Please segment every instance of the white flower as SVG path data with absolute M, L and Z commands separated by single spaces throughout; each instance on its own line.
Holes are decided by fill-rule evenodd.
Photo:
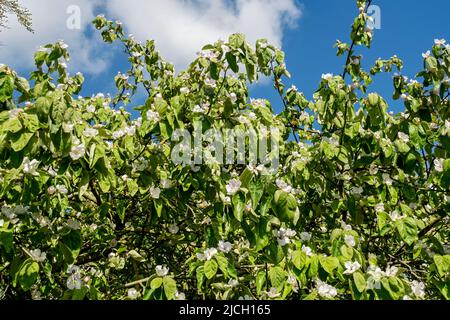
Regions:
M 352 227 L 344 222 L 345 221 L 341 221 L 341 228 L 346 231 L 348 231 L 352 230 Z
M 228 53 L 230 50 L 230 48 L 226 45 L 221 45 L 221 48 L 224 53 Z
M 348 246 L 353 247 L 356 245 L 355 238 L 351 235 L 346 235 L 345 234 L 344 239 L 345 242 Z
M 86 130 L 83 131 L 83 135 L 86 137 L 94 137 L 98 135 L 98 130 L 93 128 L 88 128 L 90 127 L 84 129 Z
M 231 198 L 228 196 L 221 196 L 221 198 L 222 202 L 226 205 L 231 204 Z
M 353 262 L 347 261 L 346 263 L 345 261 L 345 266 L 346 270 L 342 273 L 345 274 L 352 274 L 361 268 L 361 266 L 358 261 Z
M 361 195 L 363 192 L 364 191 L 362 187 L 353 187 L 350 192 L 351 192 L 352 195 Z
M 389 215 L 392 221 L 397 221 L 401 220 L 406 217 L 404 215 L 400 215 L 398 211 L 396 210 L 393 211 L 389 214 L 391 215 Z
M 312 249 L 310 247 L 303 245 L 302 247 L 302 251 L 306 253 L 307 256 L 312 256 L 313 254 Z
M 36 249 L 29 252 L 31 253 L 32 259 L 36 261 L 37 262 L 42 262 L 46 260 L 46 253 L 41 251 L 40 249 Z
M 227 241 L 228 242 L 225 242 L 221 240 L 220 240 L 218 244 L 218 249 L 223 252 L 226 253 L 230 252 L 232 248 L 232 244 L 231 243 Z
M 203 50 L 199 52 L 198 51 L 197 55 L 203 58 L 208 59 L 213 59 L 217 58 L 219 54 L 214 52 L 211 50 Z
M 385 272 L 386 276 L 391 277 L 395 277 L 398 271 L 398 268 L 395 266 L 389 266 L 387 267 Z
M 72 147 L 70 152 L 70 156 L 73 160 L 77 160 L 84 156 L 85 152 L 85 149 L 84 144 L 80 143 L 82 144 L 77 144 L 73 146 Z
M 179 230 L 179 226 L 178 228 L 177 224 L 171 224 L 168 228 L 169 232 L 173 234 L 177 234 Z
M 196 256 L 198 260 L 202 261 L 206 260 L 206 258 L 204 254 L 205 253 L 197 253 Z
M 272 299 L 281 296 L 281 293 L 278 293 L 277 289 L 273 287 L 272 286 L 268 292 L 266 292 L 266 293 L 268 297 Z
M 211 87 L 211 88 L 215 88 L 216 87 L 216 83 L 215 80 L 214 80 L 210 78 L 206 78 L 204 81 L 205 85 Z
M 208 111 L 206 110 L 200 106 L 198 105 L 197 105 L 195 106 L 194 107 L 192 111 L 195 113 L 205 114 Z
M 236 93 L 232 92 L 234 93 L 230 93 L 228 96 L 230 100 L 233 104 L 237 102 L 237 97 Z
M 428 52 L 422 53 L 422 57 L 425 59 L 429 58 L 431 54 L 430 50 L 426 51 Z
M 2 219 L 0 219 L 0 228 L 3 227 L 4 223 L 4 220 Z
M 444 39 L 434 39 L 434 41 L 435 45 L 440 46 L 442 46 L 446 44 L 446 40 Z
M 163 189 L 168 189 L 172 187 L 172 181 L 169 179 L 161 179 L 161 181 L 160 182 Z
M 291 193 L 293 190 L 292 186 L 289 185 L 284 181 L 280 179 L 277 179 L 276 182 L 277 187 L 283 191 L 287 193 Z
M 159 277 L 163 277 L 167 275 L 169 271 L 169 269 L 164 266 L 158 265 L 157 265 L 155 269 L 156 271 L 157 276 Z
M 325 283 L 320 280 L 317 280 L 316 283 L 317 288 L 319 296 L 329 299 L 334 298 L 337 294 L 337 289 L 332 286 Z
M 403 300 L 412 300 L 412 298 L 407 295 L 406 294 L 403 298 Z
M 124 129 L 120 129 L 120 130 L 113 132 L 112 137 L 115 140 L 119 139 L 124 136 L 126 132 L 125 131 Z
M 86 111 L 89 113 L 94 113 L 96 110 L 95 106 L 91 105 L 89 105 L 86 107 Z
M 34 176 L 38 176 L 39 174 L 37 171 L 37 170 L 39 166 L 39 161 L 38 161 L 35 159 L 34 159 L 30 161 L 28 157 L 24 157 L 22 165 L 23 165 L 23 171 L 25 174 L 29 174 Z
M 444 163 L 444 159 L 435 159 L 434 162 L 434 166 L 436 171 L 439 172 L 443 172 L 444 168 L 443 167 Z
M 57 187 L 55 188 L 58 193 L 62 194 L 66 194 L 68 193 L 68 189 L 64 186 L 66 185 L 64 185 L 59 184 L 55 186 Z
M 385 173 L 383 173 L 382 176 L 383 181 L 386 185 L 391 186 L 393 182 L 394 181 L 390 178 L 389 174 Z
M 157 122 L 160 120 L 160 116 L 159 113 L 152 110 L 148 110 L 146 114 L 148 120 L 152 121 L 153 122 Z
M 65 43 L 63 43 L 65 42 L 61 40 L 59 43 L 60 47 L 65 50 L 66 49 L 70 46 L 69 45 Z
M 425 287 L 424 283 L 414 280 L 411 284 L 411 289 L 416 297 L 420 298 L 424 298 L 425 296 Z
M 71 133 L 74 127 L 74 125 L 69 123 L 63 123 L 62 128 L 63 126 L 63 131 L 66 133 Z
M 232 288 L 233 288 L 239 285 L 239 282 L 238 281 L 234 279 L 230 279 L 228 283 L 228 286 Z
M 327 80 L 328 81 L 333 79 L 333 74 L 329 73 L 325 73 L 327 74 L 322 74 L 322 78 L 323 80 Z
M 379 213 L 384 212 L 385 210 L 384 204 L 382 203 L 378 203 L 380 204 L 375 205 L 375 207 L 374 207 L 376 212 Z
M 129 136 L 134 136 L 136 132 L 136 127 L 134 126 L 129 126 L 125 127 L 125 133 Z
M 409 136 L 406 134 L 402 132 L 399 132 L 398 134 L 398 138 L 404 142 L 407 143 L 409 142 Z
M 20 113 L 24 111 L 23 109 L 17 108 L 15 109 L 13 109 L 8 111 L 9 119 L 12 119 L 17 118 Z
M 139 293 L 135 288 L 131 288 L 129 289 L 128 290 L 127 295 L 129 299 L 134 300 L 138 298 L 140 294 Z
M 82 282 L 80 277 L 78 274 L 74 274 L 74 275 L 69 276 L 66 283 L 69 290 L 75 290 L 73 289 L 79 290 L 81 287 Z
M 204 256 L 206 260 L 211 260 L 212 257 L 218 252 L 217 249 L 213 248 L 209 248 L 204 251 Z
M 237 179 L 231 179 L 227 185 L 226 187 L 227 193 L 228 195 L 232 195 L 236 194 L 239 190 L 241 186 L 241 181 Z
M 297 293 L 299 288 L 298 282 L 295 276 L 291 274 L 288 276 L 287 283 L 290 284 L 292 287 L 294 292 Z
M 265 107 L 267 103 L 266 100 L 262 99 L 251 99 L 251 103 L 252 105 L 255 109 Z
M 177 300 L 186 300 L 186 297 L 184 293 L 183 292 L 179 292 L 177 291 L 174 296 L 174 299 Z
M 311 234 L 307 232 L 301 232 L 300 235 L 301 240 L 304 241 L 310 241 L 311 239 Z
M 153 199 L 159 199 L 161 191 L 158 187 L 156 187 L 152 186 L 151 188 L 150 186 L 150 194 Z
M 67 222 L 67 227 L 69 227 L 69 228 L 74 230 L 78 230 L 82 227 L 81 226 L 80 222 L 72 219 L 69 219 Z
M 181 87 L 183 88 L 180 88 L 180 93 L 187 94 L 190 92 L 189 88 L 185 87 Z

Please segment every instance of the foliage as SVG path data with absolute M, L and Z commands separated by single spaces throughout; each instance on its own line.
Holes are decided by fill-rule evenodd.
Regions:
M 120 42 L 128 55 L 130 70 L 115 77 L 118 93 L 114 96 L 79 97 L 84 76 L 67 74 L 68 50 L 63 42 L 45 46 L 35 54 L 36 68 L 29 81 L 4 65 L 0 69 L 0 298 L 39 299 L 207 299 L 450 299 L 449 213 L 450 209 L 450 112 L 449 103 L 450 47 L 439 40 L 424 57 L 424 68 L 413 81 L 397 74 L 393 76 L 394 98 L 404 100 L 405 111 L 399 114 L 389 114 L 386 100 L 369 88 L 374 75 L 403 68 L 399 57 L 378 61 L 366 72 L 351 45 L 337 42 L 338 55 L 348 55 L 344 76 L 325 74 L 311 102 L 294 87 L 286 89 L 283 82 L 288 75 L 283 52 L 261 39 L 252 48 L 241 34 L 232 34 L 226 43 L 221 41 L 205 46 L 187 70 L 175 75 L 173 65 L 163 60 L 152 41 L 140 43 L 125 34 L 121 24 L 99 15 L 93 23 L 107 43 Z M 280 167 L 269 175 L 262 166 L 203 164 L 199 168 L 173 164 L 170 158 L 174 143 L 170 138 L 175 129 L 192 129 L 195 122 L 200 120 L 204 128 L 229 128 L 250 123 L 278 127 L 285 140 L 280 147 Z M 285 109 L 276 116 L 268 100 L 250 100 L 248 85 L 262 76 L 271 77 Z M 358 0 L 360 11 L 353 25 L 352 43 L 370 47 L 373 34 L 367 27 L 366 2 Z M 128 106 L 139 87 L 148 93 L 144 105 L 133 106 L 142 116 L 134 121 L 121 105 Z M 346 74 L 352 77 L 350 85 L 344 80 Z
M 19 4 L 18 0 L 0 0 L 0 28 L 7 28 L 8 16 L 10 14 L 14 14 L 16 17 L 19 23 L 29 31 L 33 32 L 31 17 L 30 11 Z

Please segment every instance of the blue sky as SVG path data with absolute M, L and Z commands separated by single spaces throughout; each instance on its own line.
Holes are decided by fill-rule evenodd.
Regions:
M 82 71 L 87 79 L 82 94 L 89 95 L 99 92 L 114 92 L 113 78 L 119 71 L 127 71 L 126 60 L 118 48 L 102 44 L 97 32 L 92 32 L 90 22 L 96 14 L 103 13 L 114 19 L 119 19 L 140 39 L 155 38 L 163 53 L 179 67 L 187 64 L 203 43 L 226 37 L 231 32 L 243 32 L 249 34 L 249 39 L 264 37 L 281 46 L 286 53 L 287 66 L 292 75 L 291 82 L 310 99 L 318 86 L 322 73 L 341 74 L 345 57 L 336 57 L 336 50 L 332 47 L 337 39 L 349 43 L 350 28 L 357 11 L 354 0 L 197 0 L 193 1 L 169 0 L 162 1 L 156 0 L 109 0 L 43 0 L 39 1 L 21 0 L 32 12 L 37 32 L 32 36 L 12 21 L 11 29 L 0 33 L 0 40 L 5 46 L 0 49 L 0 63 L 12 64 L 23 76 L 31 70 L 31 57 L 38 44 L 52 42 L 62 38 L 71 45 L 71 72 Z M 421 53 L 430 49 L 435 38 L 444 38 L 450 40 L 450 29 L 448 23 L 448 13 L 450 9 L 450 0 L 411 1 L 374 0 L 373 3 L 381 8 L 381 29 L 376 31 L 371 50 L 358 49 L 364 57 L 363 66 L 369 68 L 378 57 L 389 58 L 396 53 L 405 63 L 403 74 L 412 78 L 422 67 L 423 61 Z M 391 111 L 402 111 L 401 101 L 391 101 L 392 87 L 391 74 L 378 75 L 370 90 L 380 93 L 389 101 Z M 281 103 L 270 83 L 264 82 L 251 88 L 252 96 L 267 98 L 272 101 L 275 112 L 280 111 Z M 69 30 L 65 27 L 68 7 L 74 4 L 79 7 L 82 14 L 82 25 L 80 30 Z M 48 6 L 52 6 L 53 16 L 48 15 Z M 230 1 L 235 1 L 235 6 L 230 9 L 228 5 Z M 240 12 L 236 14 L 236 6 Z

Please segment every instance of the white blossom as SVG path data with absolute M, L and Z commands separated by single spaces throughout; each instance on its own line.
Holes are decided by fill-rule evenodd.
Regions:
M 435 170 L 438 172 L 443 172 L 444 170 L 444 159 L 435 159 L 433 163 L 434 163 Z
M 322 78 L 323 80 L 327 80 L 328 81 L 333 79 L 333 74 L 329 73 L 325 73 L 327 74 L 322 74 Z
M 167 275 L 169 271 L 169 269 L 167 267 L 159 265 L 157 265 L 155 269 L 156 273 L 158 277 L 163 277 Z
M 435 45 L 440 46 L 442 46 L 446 44 L 446 40 L 444 39 L 434 39 L 434 41 Z
M 86 137 L 94 137 L 98 135 L 98 130 L 93 128 L 92 128 L 89 127 L 84 129 L 83 134 Z
M 419 298 L 424 298 L 425 296 L 425 287 L 424 283 L 413 280 L 411 284 L 411 289 L 415 296 Z
M 273 299 L 281 296 L 281 293 L 278 293 L 277 289 L 273 287 L 272 286 L 268 292 L 266 292 L 266 293 L 269 298 Z
M 80 143 L 73 146 L 72 147 L 70 152 L 70 156 L 73 160 L 77 160 L 83 157 L 85 153 L 85 149 L 84 144 Z
M 303 245 L 302 247 L 302 251 L 306 253 L 307 256 L 312 256 L 313 254 L 312 249 L 310 247 Z
M 398 134 L 398 138 L 402 141 L 406 143 L 410 142 L 409 141 L 409 136 L 406 134 L 402 132 L 399 132 Z
M 131 288 L 129 289 L 128 290 L 127 295 L 129 299 L 134 300 L 138 298 L 139 297 L 139 293 L 135 288 Z
M 68 194 L 68 190 L 65 185 L 58 184 L 55 188 L 58 193 L 63 194 Z
M 177 291 L 174 296 L 174 300 L 186 300 L 186 297 L 184 293 L 182 292 Z
M 395 210 L 391 212 L 390 215 L 389 215 L 392 221 L 399 221 L 406 217 L 407 216 L 401 215 L 399 214 L 398 210 Z
M 238 179 L 231 179 L 227 185 L 226 186 L 227 194 L 231 196 L 232 195 L 236 194 L 240 189 L 241 185 L 241 181 Z
M 387 267 L 385 272 L 386 276 L 390 277 L 394 277 L 396 276 L 398 272 L 398 268 L 395 266 L 389 266 Z
M 30 253 L 32 257 L 32 259 L 36 261 L 37 262 L 42 262 L 46 260 L 46 253 L 41 251 L 40 249 L 34 249 L 36 250 L 31 250 Z
M 387 186 L 391 186 L 393 182 L 394 181 L 390 178 L 389 174 L 385 173 L 383 173 L 382 176 L 383 181 Z
M 300 237 L 302 241 L 306 241 L 307 242 L 311 240 L 311 234 L 307 232 L 301 232 L 300 235 Z
M 179 230 L 179 228 L 177 224 L 171 224 L 168 228 L 169 232 L 173 234 L 177 234 Z
M 232 244 L 230 242 L 226 241 L 227 242 L 220 240 L 218 244 L 218 249 L 223 252 L 226 253 L 230 252 L 232 248 Z
M 378 203 L 378 204 L 374 206 L 376 207 L 374 207 L 376 212 L 379 213 L 383 212 L 385 211 L 385 207 L 383 203 Z
M 422 53 L 422 57 L 425 59 L 429 58 L 431 54 L 430 50 L 426 51 L 428 52 Z
M 344 239 L 345 242 L 348 246 L 353 247 L 356 245 L 355 238 L 351 235 L 346 235 L 345 234 Z
M 152 121 L 153 122 L 157 122 L 160 120 L 160 116 L 159 113 L 152 110 L 148 110 L 146 114 L 148 120 Z
M 316 285 L 319 296 L 329 299 L 334 298 L 337 294 L 337 289 L 332 286 L 325 283 L 320 280 L 316 280 Z
M 70 218 L 67 222 L 67 227 L 74 230 L 79 230 L 81 227 L 81 225 L 79 221 L 71 219 Z
M 31 160 L 27 157 L 26 156 L 23 160 L 22 164 L 23 166 L 23 171 L 25 174 L 29 174 L 34 176 L 38 176 L 39 174 L 37 171 L 37 170 L 39 166 L 39 161 L 35 159 Z
M 358 261 L 352 262 L 348 261 L 344 263 L 346 270 L 342 273 L 347 274 L 352 274 L 361 268 L 361 266 Z
M 161 191 L 158 187 L 156 187 L 152 186 L 151 188 L 150 186 L 150 194 L 153 199 L 159 199 Z
M 214 255 L 218 253 L 218 252 L 216 248 L 209 248 L 204 251 L 204 256 L 206 260 L 211 260 Z

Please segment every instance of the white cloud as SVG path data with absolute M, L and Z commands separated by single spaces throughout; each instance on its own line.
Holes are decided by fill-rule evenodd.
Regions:
M 7 64 L 17 69 L 30 69 L 33 65 L 33 54 L 39 46 L 62 39 L 70 46 L 71 60 L 69 66 L 71 72 L 80 71 L 85 73 L 98 74 L 108 68 L 108 57 L 114 54 L 123 54 L 119 51 L 114 51 L 113 47 L 104 45 L 98 32 L 87 32 L 95 15 L 94 11 L 104 12 L 108 18 L 121 20 L 127 30 L 140 40 L 155 39 L 157 47 L 168 60 L 175 63 L 177 69 L 185 68 L 202 46 L 220 39 L 226 40 L 230 34 L 238 32 L 245 34 L 252 45 L 258 38 L 267 38 L 272 43 L 281 47 L 285 27 L 294 27 L 302 12 L 294 0 L 112 0 L 108 1 L 98 0 L 22 0 L 21 3 L 31 11 L 35 33 L 30 33 L 17 23 L 15 17 L 11 17 L 9 21 L 10 29 L 0 31 L 0 63 Z M 67 26 L 67 21 L 71 15 L 67 13 L 67 8 L 73 5 L 79 6 L 81 14 L 81 29 L 70 30 Z
M 98 53 L 101 42 L 98 34 L 93 34 L 92 39 L 86 36 L 86 28 L 90 25 L 94 15 L 93 10 L 100 0 L 24 0 L 20 3 L 31 11 L 32 16 L 33 26 L 35 33 L 30 33 L 18 23 L 14 17 L 10 17 L 9 22 L 10 29 L 0 31 L 0 62 L 7 64 L 17 69 L 30 68 L 33 66 L 33 54 L 39 46 L 49 43 L 53 43 L 62 38 L 69 45 L 69 52 L 71 53 L 70 70 L 79 71 L 95 74 L 104 70 L 107 66 L 107 64 Z M 70 13 L 67 13 L 67 9 L 74 4 L 80 8 L 81 18 L 80 29 L 69 29 L 67 26 L 67 21 L 70 17 Z
M 300 8 L 296 5 L 295 0 L 166 0 L 109 0 L 106 5 L 108 17 L 113 17 L 122 21 L 127 30 L 140 40 L 155 39 L 157 47 L 168 60 L 175 63 L 177 68 L 184 68 L 195 57 L 195 53 L 201 49 L 205 44 L 214 42 L 219 39 L 226 40 L 230 34 L 238 32 L 245 34 L 249 42 L 253 44 L 260 38 L 267 38 L 272 43 L 281 47 L 284 27 L 293 27 L 301 14 Z

